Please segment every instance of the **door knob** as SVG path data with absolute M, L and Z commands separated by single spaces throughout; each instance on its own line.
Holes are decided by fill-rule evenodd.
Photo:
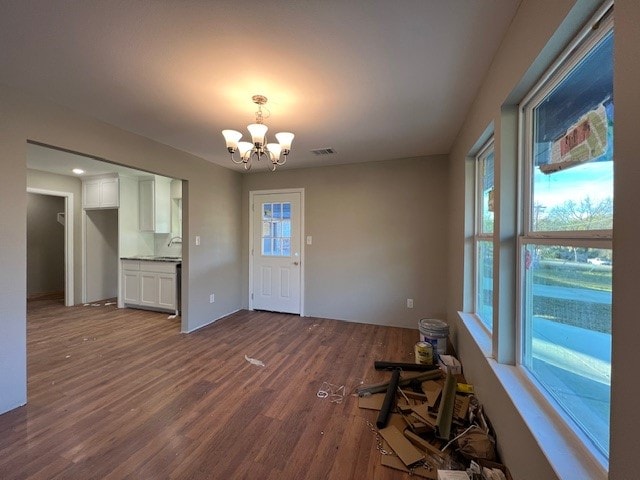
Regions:
M 292 263 L 297 266 L 297 265 L 300 263 L 296 261 L 294 262 Z

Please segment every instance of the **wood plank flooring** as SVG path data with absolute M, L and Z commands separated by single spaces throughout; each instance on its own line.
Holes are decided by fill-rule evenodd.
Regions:
M 322 479 L 405 479 L 409 475 L 381 466 L 375 438 L 364 419 L 375 422 L 376 412 L 357 409 L 357 397 L 347 396 L 340 405 L 315 396 L 323 381 L 346 385 L 348 394 L 362 382 L 371 383 L 385 380 L 389 374 L 373 371 L 373 360 L 412 361 L 413 346 L 418 337 L 418 331 L 272 313 L 240 311 L 192 334 L 179 334 L 179 318 L 170 320 L 166 314 L 136 310 L 119 310 L 112 306 L 64 307 L 61 301 L 39 300 L 28 303 L 28 405 L 0 416 L 0 479 Z M 265 368 L 249 364 L 244 355 L 264 361 Z

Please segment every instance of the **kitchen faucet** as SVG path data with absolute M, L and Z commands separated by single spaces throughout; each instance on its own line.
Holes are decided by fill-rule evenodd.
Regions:
M 182 239 L 180 236 L 176 236 L 171 238 L 167 246 L 170 247 L 175 243 L 182 243 Z

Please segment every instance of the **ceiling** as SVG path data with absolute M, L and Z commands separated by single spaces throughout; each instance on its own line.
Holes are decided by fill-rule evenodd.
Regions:
M 108 0 L 0 0 L 0 82 L 41 96 L 85 114 L 229 168 L 237 168 L 230 162 L 220 130 L 230 127 L 247 134 L 246 125 L 254 122 L 252 94 L 267 95 L 270 133 L 285 130 L 296 134 L 287 168 L 362 162 L 448 153 L 496 51 L 521 0 L 261 0 Z M 333 147 L 335 155 L 315 156 L 310 150 Z

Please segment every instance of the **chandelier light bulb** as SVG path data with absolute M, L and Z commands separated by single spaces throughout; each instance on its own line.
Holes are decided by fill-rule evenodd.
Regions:
M 243 160 L 248 160 L 251 155 L 252 151 L 254 145 L 252 143 L 248 142 L 239 142 L 238 145 L 238 149 L 240 156 Z
M 277 143 L 270 143 L 266 146 L 270 156 L 271 160 L 277 162 L 280 158 L 281 153 L 282 149 L 281 145 Z
M 226 130 L 221 131 L 225 139 L 227 148 L 230 152 L 235 152 L 238 146 L 238 141 L 242 138 L 242 134 L 239 131 L 226 129 Z
M 247 127 L 252 137 L 253 144 L 261 147 L 264 143 L 265 136 L 268 129 L 266 125 L 258 123 L 251 124 Z
M 275 136 L 281 146 L 283 151 L 287 152 L 291 149 L 291 145 L 293 140 L 295 136 L 293 133 L 287 132 L 278 132 Z

